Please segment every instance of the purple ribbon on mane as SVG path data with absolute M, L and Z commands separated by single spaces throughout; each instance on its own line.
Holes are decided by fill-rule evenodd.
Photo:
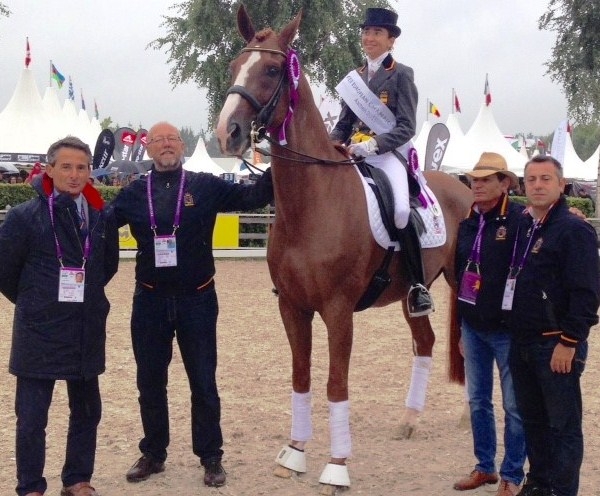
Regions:
M 287 145 L 286 129 L 293 116 L 293 113 L 299 98 L 298 88 L 301 70 L 299 60 L 296 51 L 290 47 L 287 52 L 287 68 L 289 79 L 289 88 L 290 86 L 288 112 L 283 122 L 278 131 L 278 140 L 280 145 Z M 269 131 L 272 135 L 277 130 L 275 129 L 270 129 Z

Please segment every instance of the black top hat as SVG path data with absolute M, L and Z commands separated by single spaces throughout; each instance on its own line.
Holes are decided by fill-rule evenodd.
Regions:
M 366 17 L 364 22 L 360 26 L 361 28 L 368 27 L 383 27 L 389 30 L 390 34 L 395 38 L 399 37 L 401 30 L 397 25 L 398 15 L 394 12 L 390 10 L 382 8 L 368 8 L 366 12 Z

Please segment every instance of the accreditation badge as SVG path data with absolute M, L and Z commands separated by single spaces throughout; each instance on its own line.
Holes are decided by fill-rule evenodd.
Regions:
M 84 302 L 85 278 L 85 268 L 61 267 L 59 274 L 59 281 L 58 302 Z
M 502 310 L 512 310 L 512 307 L 516 282 L 516 278 L 512 277 L 508 277 L 505 286 L 504 295 L 503 293 L 502 307 L 501 305 Z
M 470 271 L 465 271 L 462 277 L 458 295 L 458 299 L 467 303 L 475 305 L 476 303 L 477 296 L 481 286 L 481 276 L 479 273 Z
M 155 267 L 168 267 L 177 266 L 176 238 L 175 235 L 168 235 L 164 236 L 156 236 L 154 239 Z

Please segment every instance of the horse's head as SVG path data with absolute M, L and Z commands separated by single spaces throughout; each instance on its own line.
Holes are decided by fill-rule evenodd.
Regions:
M 278 33 L 269 28 L 256 32 L 244 6 L 240 5 L 237 16 L 238 28 L 242 36 L 248 43 L 239 56 L 231 62 L 232 85 L 227 92 L 227 97 L 219 117 L 216 132 L 222 152 L 231 155 L 241 156 L 251 143 L 251 132 L 265 132 L 266 128 L 281 126 L 287 114 L 289 98 L 288 50 L 297 32 L 301 17 L 301 12 Z

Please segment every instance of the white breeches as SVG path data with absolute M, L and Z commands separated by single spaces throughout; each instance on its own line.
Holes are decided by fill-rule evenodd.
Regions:
M 394 223 L 397 228 L 402 229 L 408 224 L 409 216 L 410 212 L 408 184 L 406 168 L 391 151 L 384 154 L 369 157 L 366 159 L 367 163 L 384 171 L 388 177 L 390 182 L 394 199 Z

